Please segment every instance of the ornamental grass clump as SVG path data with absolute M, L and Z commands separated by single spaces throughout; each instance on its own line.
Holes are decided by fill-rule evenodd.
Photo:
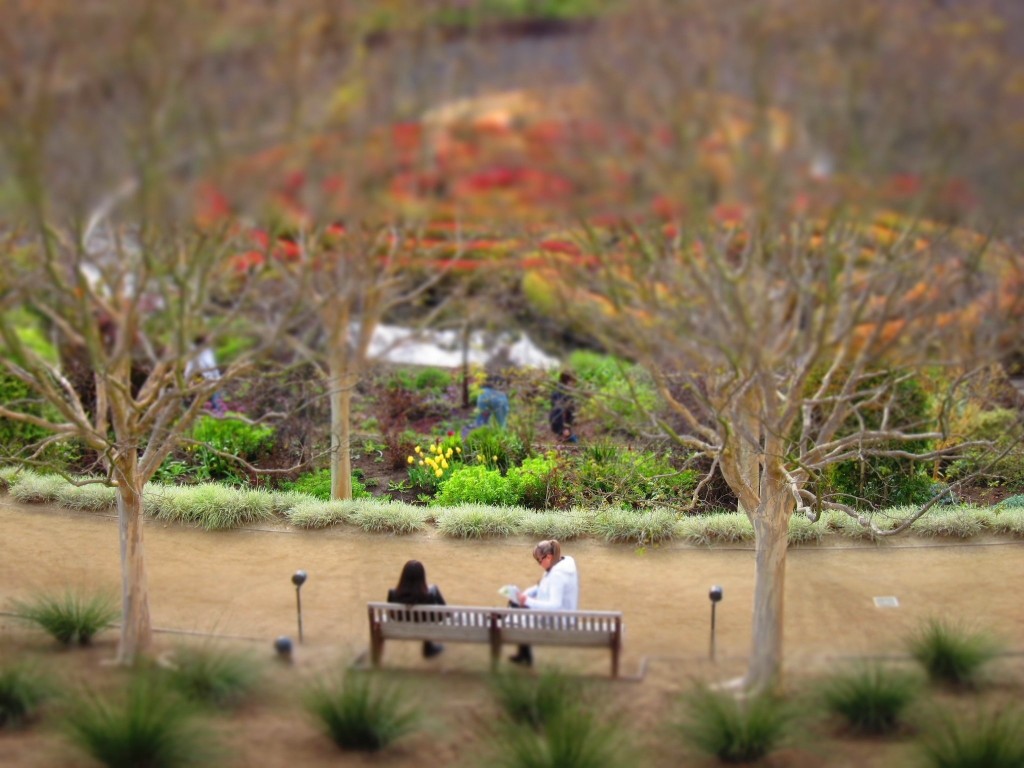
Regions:
M 951 508 L 932 508 L 911 524 L 910 531 L 917 535 L 929 537 L 970 538 L 984 533 L 986 528 L 985 519 L 981 509 L 968 505 Z M 914 508 L 908 508 L 904 516 L 908 516 L 914 512 Z
M 157 674 L 186 699 L 220 708 L 238 705 L 257 687 L 264 671 L 263 665 L 249 653 L 214 646 L 194 647 L 179 646 Z
M 493 537 L 504 537 L 518 534 L 522 528 L 522 520 L 533 512 L 517 507 L 498 507 L 476 504 L 468 504 L 444 509 L 436 513 L 435 519 L 438 530 L 442 535 L 453 538 L 470 539 L 479 539 Z
M 920 682 L 917 676 L 885 667 L 878 664 L 867 664 L 857 669 L 831 677 L 822 684 L 821 696 L 827 710 L 842 718 L 849 728 L 858 733 L 879 735 L 892 732 L 900 726 L 903 715 L 920 691 Z
M 65 478 L 55 474 L 43 475 L 27 470 L 15 476 L 12 480 L 9 492 L 13 499 L 21 503 L 31 504 L 36 503 L 56 503 L 60 494 L 69 484 Z
M 1016 505 L 1004 505 L 1005 501 L 991 510 L 986 520 L 987 527 L 994 533 L 1019 537 L 1024 537 L 1024 506 Z M 1024 497 L 1010 497 L 1014 498 L 1024 498 Z
M 316 529 L 324 528 L 341 523 L 348 522 L 355 510 L 355 505 L 353 501 L 342 500 L 334 501 L 322 501 L 307 497 L 307 499 L 296 503 L 283 514 L 289 523 L 299 527 Z
M 660 509 L 638 510 L 615 508 L 606 508 L 599 511 L 594 518 L 592 528 L 595 534 L 611 543 L 630 542 L 643 545 L 671 540 L 675 533 L 677 520 L 673 511 Z
M 676 537 L 693 544 L 703 545 L 752 542 L 754 538 L 753 526 L 745 514 L 738 512 L 714 512 L 709 514 L 693 515 L 682 518 L 676 525 Z
M 790 545 L 817 543 L 823 540 L 827 532 L 827 528 L 821 520 L 813 522 L 802 513 L 794 513 L 790 519 L 788 527 L 788 541 Z
M 550 512 L 535 512 L 522 515 L 521 523 L 521 533 L 534 539 L 555 539 L 561 541 L 566 541 L 584 537 L 593 533 L 596 513 L 592 510 L 581 507 L 573 507 L 566 511 Z
M 563 711 L 579 704 L 583 691 L 578 681 L 558 671 L 546 671 L 536 677 L 522 675 L 513 670 L 493 675 L 488 682 L 491 692 L 502 711 L 513 722 L 538 730 Z
M 560 710 L 548 718 L 540 731 L 529 728 L 507 718 L 498 719 L 487 731 L 486 740 L 492 750 L 484 764 L 498 768 L 617 768 L 641 764 L 637 762 L 637 755 L 628 748 L 621 725 L 596 712 L 576 706 Z
M 97 512 L 108 511 L 115 507 L 117 503 L 117 489 L 103 484 L 98 478 L 83 478 L 78 482 L 85 483 L 80 485 L 68 482 L 57 491 L 56 503 L 60 506 L 68 509 Z
M 971 687 L 977 685 L 982 667 L 996 657 L 1000 651 L 999 644 L 987 633 L 969 630 L 959 625 L 951 625 L 936 619 L 929 619 L 925 625 L 911 636 L 907 642 L 912 657 L 920 663 L 931 681 L 959 687 Z
M 925 734 L 919 743 L 924 765 L 940 768 L 1019 768 L 1024 765 L 1024 716 L 1018 708 L 999 712 L 977 712 L 969 716 L 942 716 Z
M 386 533 L 403 535 L 424 531 L 427 527 L 427 512 L 425 508 L 399 502 L 380 500 L 361 500 L 353 505 L 354 509 L 349 516 L 349 521 L 365 531 L 375 533 Z
M 756 694 L 742 700 L 729 693 L 712 691 L 702 685 L 683 696 L 684 717 L 675 727 L 685 743 L 703 753 L 714 756 L 726 763 L 745 763 L 757 761 L 784 744 L 790 735 L 795 718 L 794 710 L 777 697 L 767 694 Z
M 134 768 L 145 767 L 176 768 L 180 766 L 214 765 L 217 756 L 211 732 L 198 720 L 201 711 L 197 704 L 187 701 L 161 683 L 158 678 L 148 674 L 140 674 L 133 679 L 127 690 L 119 695 L 102 696 L 91 692 L 84 694 L 67 715 L 65 725 L 69 739 L 97 763 L 108 768 Z
M 51 678 L 27 663 L 8 663 L 0 667 L 0 729 L 20 727 L 34 718 L 45 701 L 53 695 L 55 687 Z
M 222 530 L 275 520 L 275 500 L 273 494 L 260 490 L 241 490 L 214 483 L 192 486 L 147 486 L 144 498 L 147 510 L 153 517 L 167 521 L 197 526 L 209 530 Z
M 89 645 L 98 633 L 112 626 L 121 613 L 115 598 L 107 594 L 83 595 L 69 590 L 58 596 L 41 595 L 27 601 L 15 600 L 12 605 L 12 611 L 16 616 L 41 628 L 60 643 L 67 645 L 77 644 L 83 646 Z
M 386 684 L 368 675 L 350 671 L 339 679 L 316 684 L 306 693 L 305 707 L 325 730 L 334 743 L 342 749 L 369 752 L 382 750 L 401 738 L 413 732 L 419 727 L 422 717 L 418 708 L 409 702 L 407 694 L 401 687 Z
M 5 466 L 0 468 L 0 492 L 8 492 L 16 480 L 17 476 L 22 472 L 21 468 L 16 466 Z

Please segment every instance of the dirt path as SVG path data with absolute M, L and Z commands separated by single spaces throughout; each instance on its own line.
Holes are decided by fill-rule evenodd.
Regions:
M 435 535 L 400 537 L 364 534 L 348 527 L 316 532 L 262 529 L 212 533 L 149 522 L 145 534 L 153 622 L 159 629 L 251 639 L 251 646 L 270 658 L 275 636 L 296 636 L 296 595 L 290 577 L 299 568 L 310 574 L 301 594 L 305 641 L 295 655 L 298 669 L 350 659 L 365 651 L 367 643 L 365 602 L 383 598 L 407 558 L 421 560 L 450 603 L 500 605 L 497 587 L 508 582 L 527 586 L 539 577 L 528 540 L 456 541 Z M 1023 651 L 1024 606 L 1015 587 L 1024 582 L 1024 542 L 997 540 L 951 545 L 933 541 L 901 540 L 879 546 L 849 545 L 795 548 L 789 554 L 786 593 L 786 665 L 792 671 L 815 669 L 839 657 L 901 654 L 903 638 L 928 616 L 953 617 L 994 631 Z M 746 548 L 703 549 L 674 544 L 644 549 L 585 541 L 565 543 L 565 552 L 576 557 L 581 573 L 583 609 L 623 609 L 627 628 L 623 673 L 642 683 L 631 696 L 656 696 L 681 688 L 693 676 L 726 676 L 739 673 L 748 650 L 753 584 L 753 551 Z M 74 586 L 118 591 L 118 529 L 114 516 L 71 512 L 47 506 L 21 506 L 0 498 L 0 611 L 12 599 Z M 441 680 L 457 701 L 463 687 L 469 702 L 479 695 L 479 673 L 487 669 L 487 648 L 452 645 L 438 660 L 421 661 L 414 643 L 392 643 L 386 649 L 385 664 L 430 686 Z M 596 677 L 608 675 L 607 652 L 537 649 L 538 666 L 555 665 Z M 26 631 L 9 616 L 0 615 L 0 658 L 26 647 Z M 718 665 L 708 664 L 710 604 L 706 593 L 712 584 L 722 585 L 725 597 L 717 610 Z M 108 632 L 94 656 L 111 655 L 115 638 Z M 898 607 L 876 608 L 874 597 L 897 597 Z M 259 727 L 264 739 L 282 725 L 272 718 Z M 10 756 L 11 740 L 0 740 L 0 765 Z M 263 750 L 254 765 L 276 765 Z M 309 754 L 299 765 L 319 765 Z M 160 633 L 161 643 L 180 636 Z M 15 766 L 45 765 L 20 760 Z M 398 761 L 387 765 L 432 764 Z

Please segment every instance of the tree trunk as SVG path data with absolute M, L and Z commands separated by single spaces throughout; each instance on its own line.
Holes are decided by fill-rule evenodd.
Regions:
M 754 691 L 772 690 L 781 680 L 783 656 L 783 631 L 786 553 L 788 546 L 788 525 L 794 502 L 781 483 L 773 483 L 767 477 L 762 492 L 762 500 L 752 518 L 756 542 L 752 648 L 750 662 L 743 688 Z
M 345 371 L 345 366 L 339 356 L 333 354 L 329 362 L 331 421 L 331 498 L 337 500 L 350 500 L 352 496 L 352 480 L 351 457 L 349 448 L 351 435 L 351 399 L 355 378 Z
M 143 542 L 143 511 L 141 482 L 133 458 L 128 460 L 131 466 L 120 468 L 117 502 L 118 509 L 122 586 L 122 625 L 117 657 L 120 663 L 129 664 L 149 651 L 152 643 L 152 628 L 148 603 L 148 591 Z

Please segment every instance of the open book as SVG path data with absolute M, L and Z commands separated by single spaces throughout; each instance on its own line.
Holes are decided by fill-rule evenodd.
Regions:
M 506 585 L 499 588 L 498 593 L 513 602 L 518 602 L 520 591 L 516 585 Z

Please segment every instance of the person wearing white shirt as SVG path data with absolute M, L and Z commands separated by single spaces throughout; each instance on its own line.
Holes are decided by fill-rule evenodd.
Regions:
M 578 574 L 575 561 L 572 557 L 562 555 L 560 544 L 557 540 L 544 540 L 537 544 L 533 552 L 534 559 L 545 571 L 539 583 L 519 594 L 518 603 L 520 607 L 547 610 L 561 610 L 574 611 L 579 609 L 579 589 Z M 528 645 L 520 645 L 516 654 L 510 657 L 511 662 L 528 666 L 532 664 L 532 648 Z

